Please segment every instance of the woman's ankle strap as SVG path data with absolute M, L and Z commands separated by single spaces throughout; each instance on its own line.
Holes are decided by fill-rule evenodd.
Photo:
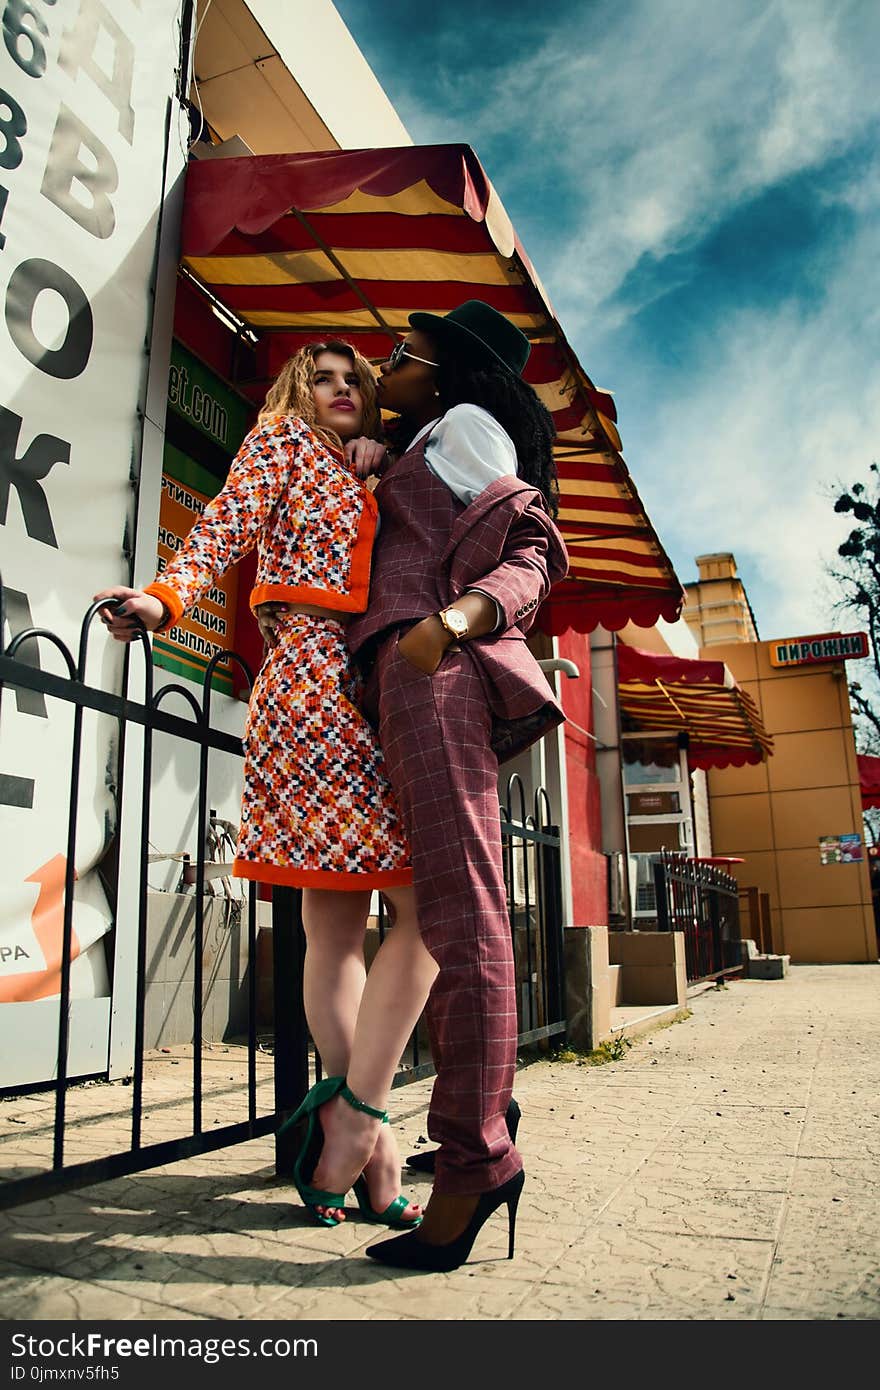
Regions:
M 387 1112 L 373 1107 L 356 1097 L 347 1085 L 344 1085 L 339 1092 L 340 1096 L 351 1106 L 357 1110 L 367 1114 L 385 1123 L 390 1122 Z

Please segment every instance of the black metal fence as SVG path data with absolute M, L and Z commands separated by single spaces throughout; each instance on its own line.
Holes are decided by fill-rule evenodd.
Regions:
M 562 890 L 560 830 L 554 823 L 548 795 L 542 786 L 536 790 L 532 814 L 527 813 L 525 787 L 518 773 L 508 779 L 501 827 L 509 913 L 518 988 L 519 1045 L 522 1046 L 565 1034 L 565 988 L 562 919 Z
M 737 881 L 718 867 L 689 860 L 685 855 L 663 851 L 654 868 L 658 925 L 659 930 L 684 932 L 687 975 L 689 983 L 737 973 L 741 970 L 741 946 Z
M 59 794 L 66 794 L 68 807 L 65 884 L 54 1107 L 52 1167 L 0 1184 L 0 1209 L 147 1169 L 272 1133 L 300 1102 L 321 1064 L 310 1047 L 302 1000 L 302 971 L 305 947 L 299 890 L 275 887 L 272 891 L 272 936 L 274 1103 L 270 1110 L 257 1102 L 257 885 L 249 883 L 246 912 L 247 961 L 246 978 L 247 1120 L 226 1124 L 204 1125 L 202 1014 L 209 758 L 212 750 L 243 757 L 241 739 L 211 725 L 212 676 L 219 664 L 237 663 L 251 685 L 252 673 L 237 654 L 217 652 L 205 670 L 200 701 L 183 685 L 170 683 L 155 691 L 151 648 L 144 633 L 126 652 L 122 688 L 128 691 L 132 652 L 141 652 L 143 695 L 138 699 L 109 693 L 85 682 L 90 634 L 100 603 L 91 605 L 82 622 L 76 661 L 64 642 L 47 629 L 30 628 L 15 635 L 0 656 L 0 686 L 40 693 L 74 708 L 70 767 L 58 770 Z M 65 1162 L 65 1120 L 71 1081 L 68 1066 L 75 867 L 85 711 L 116 718 L 119 729 L 118 805 L 136 796 L 140 807 L 134 1048 L 128 1123 L 128 1146 L 105 1156 L 73 1163 Z M 197 844 L 202 847 L 190 877 L 195 891 L 193 925 L 192 1117 L 189 1135 L 156 1143 L 143 1143 L 148 884 L 153 746 L 154 733 L 163 733 L 198 749 Z M 522 781 L 513 776 L 501 814 L 510 921 L 517 965 L 519 1042 L 522 1046 L 565 1033 L 560 841 L 545 791 L 538 790 L 533 812 L 527 815 Z M 421 1024 L 415 1031 L 395 1086 L 433 1074 Z M 136 788 L 125 782 L 125 735 L 133 725 L 143 729 Z M 44 670 L 25 645 L 45 643 L 59 653 L 65 669 L 61 676 Z M 278 1172 L 289 1172 L 290 1157 L 280 1140 L 275 1148 Z M 170 712 L 165 706 L 172 697 L 184 701 L 189 717 Z M 4 632 L 3 593 L 0 585 L 0 633 Z M 380 908 L 379 935 L 384 936 L 385 922 Z

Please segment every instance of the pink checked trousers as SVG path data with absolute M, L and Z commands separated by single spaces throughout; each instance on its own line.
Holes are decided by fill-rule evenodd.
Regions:
M 497 784 L 497 760 L 490 747 L 491 716 L 480 675 L 466 650 L 448 652 L 434 676 L 422 674 L 398 653 L 396 630 L 381 641 L 366 701 L 378 710 L 380 742 L 412 851 L 413 878 L 421 933 L 440 970 L 425 1011 L 436 1076 L 428 1122 L 429 1137 L 440 1143 L 434 1187 L 437 1192 L 464 1194 L 484 1192 L 505 1182 L 523 1166 L 508 1134 L 504 1116 L 511 1093 L 515 1066 L 517 1026 L 513 960 L 504 884 Z

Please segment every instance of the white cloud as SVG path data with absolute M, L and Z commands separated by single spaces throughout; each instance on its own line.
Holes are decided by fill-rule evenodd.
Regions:
M 526 243 L 571 332 L 594 327 L 593 318 L 645 254 L 661 259 L 685 247 L 729 216 L 732 210 L 778 180 L 818 164 L 859 136 L 877 116 L 876 52 L 880 51 L 880 6 L 834 0 L 744 0 L 708 6 L 703 0 L 639 0 L 624 6 L 609 2 L 570 10 L 546 38 L 494 75 L 489 99 L 485 75 L 475 66 L 444 66 L 442 45 L 437 52 L 440 92 L 432 85 L 429 105 L 417 87 L 402 103 L 407 122 L 423 138 L 465 138 L 481 152 L 506 201 L 522 198 L 532 233 Z M 550 192 L 539 212 L 528 205 L 528 185 L 537 173 L 556 181 L 562 213 Z M 536 239 L 553 238 L 561 216 L 573 231 L 549 264 L 543 263 Z M 515 142 L 515 153 L 494 162 L 487 157 Z
M 704 360 L 692 389 L 680 389 L 641 425 L 645 443 L 631 455 L 640 491 L 653 521 L 684 579 L 694 576 L 693 556 L 707 551 L 733 550 L 747 585 L 763 637 L 821 630 L 831 620 L 831 593 L 823 572 L 852 521 L 834 513 L 829 495 L 837 483 L 848 484 L 865 475 L 870 462 L 880 459 L 880 361 L 859 330 L 862 304 L 880 261 L 880 233 L 868 223 L 826 285 L 824 297 L 814 309 L 787 304 L 775 309 L 744 311 L 718 324 L 710 360 Z
M 859 0 L 637 0 L 624 6 L 612 1 L 565 11 L 548 36 L 494 75 L 489 99 L 485 76 L 472 65 L 444 72 L 446 102 L 405 103 L 407 122 L 424 139 L 467 139 L 481 154 L 526 243 L 566 329 L 591 375 L 603 344 L 652 297 L 669 292 L 688 267 L 675 261 L 762 192 L 862 144 L 880 116 L 876 56 L 880 49 L 880 5 Z M 659 398 L 652 383 L 616 381 L 625 451 L 649 515 L 683 579 L 694 576 L 696 553 L 729 549 L 735 552 L 765 636 L 820 630 L 831 617 L 823 567 L 848 527 L 825 495 L 834 481 L 855 479 L 880 453 L 880 304 L 874 288 L 880 259 L 880 164 L 818 197 L 844 203 L 857 220 L 851 246 L 810 251 L 815 301 L 773 303 L 720 315 L 671 395 Z M 656 275 L 626 280 L 646 256 L 656 262 Z M 645 359 L 662 345 L 642 342 Z

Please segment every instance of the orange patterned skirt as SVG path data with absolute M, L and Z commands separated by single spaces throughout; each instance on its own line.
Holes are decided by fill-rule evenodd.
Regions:
M 339 890 L 378 889 L 409 884 L 412 880 L 409 849 L 385 771 L 383 755 L 375 733 L 360 712 L 361 682 L 346 644 L 344 623 L 313 615 L 286 613 L 277 627 L 278 641 L 261 668 L 252 691 L 245 735 L 244 781 L 240 832 L 234 871 L 237 876 L 276 884 Z

